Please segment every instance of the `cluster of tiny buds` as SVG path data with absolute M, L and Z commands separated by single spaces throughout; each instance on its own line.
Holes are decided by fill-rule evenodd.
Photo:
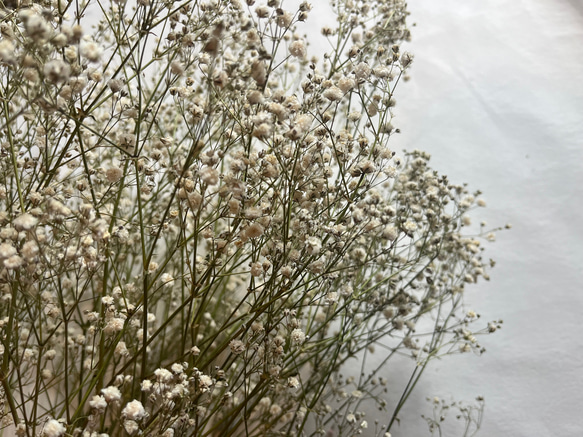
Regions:
M 302 435 L 310 414 L 321 432 L 333 421 L 348 435 L 365 435 L 379 425 L 360 410 L 367 401 L 386 411 L 387 380 L 378 369 L 357 379 L 338 374 L 353 357 L 377 353 L 379 345 L 412 357 L 420 367 L 447 344 L 452 352 L 484 352 L 477 336 L 500 329 L 502 321 L 490 322 L 484 330 L 472 329 L 480 315 L 463 307 L 465 288 L 488 277 L 494 261 L 484 261 L 484 241 L 495 241 L 497 230 L 481 222 L 478 233 L 471 233 L 473 209 L 487 205 L 480 193 L 455 184 L 429 167 L 430 156 L 422 151 L 395 152 L 400 131 L 393 117 L 396 84 L 406 79 L 415 57 L 399 45 L 410 38 L 405 1 L 338 0 L 336 25 L 321 29 L 333 49 L 319 57 L 312 36 L 301 33 L 313 7 L 305 0 L 294 7 L 280 0 L 209 0 L 179 4 L 165 0 L 115 1 L 111 2 L 5 1 L 0 10 L 0 169 L 0 352 L 12 356 L 4 380 L 2 424 L 18 435 L 102 437 L 129 435 Z M 423 333 L 424 319 L 432 318 L 437 332 Z M 94 15 L 99 17 L 91 29 L 85 19 Z

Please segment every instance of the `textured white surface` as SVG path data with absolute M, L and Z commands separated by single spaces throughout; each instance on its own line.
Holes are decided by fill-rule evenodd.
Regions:
M 505 320 L 503 331 L 481 340 L 489 351 L 480 358 L 464 354 L 434 364 L 424 377 L 419 391 L 403 411 L 402 427 L 393 429 L 393 436 L 425 435 L 423 422 L 415 420 L 420 408 L 429 411 L 424 397 L 436 395 L 470 400 L 479 393 L 485 395 L 487 406 L 481 434 L 485 436 L 583 436 L 580 416 L 583 405 L 583 341 L 581 336 L 583 300 L 583 5 L 579 0 L 500 1 L 410 0 L 411 22 L 417 23 L 409 49 L 416 55 L 410 81 L 398 90 L 395 124 L 402 129 L 402 146 L 430 151 L 434 168 L 458 182 L 464 181 L 484 191 L 489 207 L 476 212 L 490 224 L 513 223 L 512 231 L 500 233 L 497 242 L 489 246 L 487 254 L 498 261 L 491 282 L 468 288 L 468 299 L 486 320 L 500 317 Z
M 413 39 L 406 47 L 416 55 L 409 82 L 398 86 L 394 125 L 403 131 L 391 147 L 426 150 L 432 154 L 432 166 L 456 183 L 467 182 L 471 190 L 482 189 L 489 206 L 474 213 L 474 221 L 485 220 L 492 226 L 513 223 L 513 230 L 499 233 L 497 242 L 488 246 L 486 255 L 499 262 L 491 272 L 492 281 L 468 288 L 467 299 L 485 320 L 504 318 L 504 328 L 497 334 L 479 339 L 488 351 L 481 357 L 460 354 L 432 364 L 400 415 L 402 424 L 391 429 L 393 437 L 430 435 L 420 414 L 431 412 L 426 396 L 471 401 L 479 394 L 486 396 L 486 411 L 480 436 L 581 436 L 583 432 L 580 416 L 583 405 L 583 337 L 580 332 L 583 323 L 583 168 L 583 2 L 579 0 L 438 0 L 409 0 Z M 331 19 L 324 2 L 313 2 L 316 9 L 309 23 L 314 32 Z M 411 363 L 403 363 L 404 387 Z M 449 427 L 444 437 L 462 436 Z M 386 375 L 398 381 L 398 375 Z M 395 394 L 403 387 L 394 386 Z

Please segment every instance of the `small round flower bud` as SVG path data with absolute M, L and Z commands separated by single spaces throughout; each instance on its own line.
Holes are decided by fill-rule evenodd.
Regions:
M 304 40 L 297 40 L 293 42 L 292 42 L 289 48 L 290 54 L 295 57 L 299 58 L 303 58 L 307 55 L 306 45 Z
M 133 400 L 126 405 L 122 411 L 122 416 L 123 416 L 131 420 L 138 421 L 145 417 L 147 413 L 146 412 L 141 402 L 137 400 Z

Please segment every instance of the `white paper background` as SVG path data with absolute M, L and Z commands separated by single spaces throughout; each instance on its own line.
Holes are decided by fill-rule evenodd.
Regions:
M 398 86 L 394 125 L 403 130 L 392 148 L 424 149 L 432 154 L 433 167 L 455 182 L 467 182 L 471 189 L 483 189 L 489 207 L 476 212 L 491 225 L 513 224 L 513 230 L 501 233 L 485 254 L 498 261 L 490 282 L 467 288 L 468 299 L 485 320 L 504 318 L 504 327 L 498 334 L 480 339 L 488 350 L 484 356 L 460 355 L 433 364 L 425 374 L 418 389 L 401 413 L 401 426 L 392 428 L 393 437 L 430 435 L 420 415 L 431 411 L 424 397 L 438 395 L 448 399 L 472 401 L 478 393 L 486 396 L 486 412 L 480 436 L 583 436 L 580 414 L 583 410 L 583 341 L 581 336 L 583 304 L 583 30 L 583 0 L 438 0 L 409 0 L 413 39 L 406 47 L 416 55 L 409 83 Z M 326 2 L 314 1 L 315 11 L 309 22 L 314 30 L 326 19 Z M 444 436 L 462 435 L 449 430 Z

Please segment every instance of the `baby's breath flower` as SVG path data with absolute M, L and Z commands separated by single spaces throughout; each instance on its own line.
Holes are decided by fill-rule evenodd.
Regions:
M 397 229 L 393 226 L 388 225 L 383 231 L 383 237 L 391 241 L 393 241 L 397 238 L 398 234 Z
M 96 395 L 92 397 L 92 398 L 89 402 L 89 404 L 91 408 L 100 412 L 104 411 L 107 406 L 107 403 L 104 396 L 98 395 Z
M 122 415 L 130 420 L 139 421 L 146 416 L 146 412 L 141 402 L 137 400 L 134 400 L 126 404 L 126 405 L 122 411 Z
M 459 346 L 459 351 L 463 353 L 466 353 L 471 351 L 471 347 L 469 343 L 464 343 Z
M 256 222 L 251 224 L 247 227 L 245 231 L 245 235 L 249 238 L 256 238 L 262 235 L 265 231 L 264 227 L 260 224 Z
M 291 12 L 287 11 L 282 11 L 278 13 L 277 21 L 277 25 L 280 27 L 285 28 L 289 27 L 292 23 L 293 18 L 293 14 Z
M 50 419 L 44 426 L 42 430 L 42 435 L 45 437 L 61 437 L 66 433 L 66 428 L 58 421 L 54 419 Z
M 415 231 L 417 228 L 417 224 L 411 221 L 408 221 L 404 223 L 403 227 L 406 231 L 411 232 Z
M 111 79 L 107 84 L 110 89 L 113 93 L 116 93 L 122 90 L 124 84 L 122 80 L 120 79 Z
M 15 47 L 13 43 L 10 40 L 4 39 L 0 42 L 0 62 L 7 64 L 12 64 L 16 62 Z
M 256 105 L 262 102 L 264 98 L 263 94 L 260 91 L 256 90 L 252 90 L 248 92 L 247 97 L 248 102 L 253 105 Z
M 289 50 L 291 55 L 298 58 L 303 58 L 307 55 L 306 45 L 304 40 L 294 40 L 290 45 Z
M 273 416 L 278 416 L 281 414 L 282 410 L 281 406 L 280 406 L 277 404 L 273 404 L 269 409 L 269 413 Z
M 123 170 L 117 167 L 113 167 L 106 170 L 106 177 L 109 183 L 115 183 L 117 182 L 122 178 L 123 174 Z
M 99 45 L 93 41 L 89 40 L 85 40 L 81 42 L 80 49 L 80 54 L 89 60 L 89 61 L 94 62 L 99 62 L 100 58 L 103 51 Z
M 117 387 L 113 386 L 109 386 L 101 390 L 101 392 L 106 402 L 109 403 L 115 402 L 120 400 L 121 398 L 121 393 L 119 389 Z
M 300 383 L 297 377 L 289 377 L 287 382 L 287 386 L 290 388 L 295 389 L 299 387 L 300 385 Z
M 403 68 L 408 68 L 411 64 L 413 61 L 414 55 L 408 52 L 403 52 L 402 56 L 401 54 L 400 62 Z
M 139 428 L 139 425 L 133 420 L 125 420 L 123 423 L 124 428 L 128 434 L 132 435 L 138 432 Z
M 173 374 L 168 370 L 163 368 L 159 368 L 154 371 L 154 375 L 155 375 L 158 381 L 166 384 L 171 382 L 173 379 Z
M 257 13 L 258 18 L 265 18 L 269 16 L 270 11 L 268 7 L 264 5 L 260 5 L 262 6 L 258 6 L 255 10 L 256 15 Z
M 259 123 L 261 124 L 255 126 L 253 131 L 253 135 L 259 139 L 263 139 L 271 135 L 272 131 L 272 125 L 269 123 Z
M 266 67 L 264 61 L 255 60 L 251 67 L 251 77 L 256 81 L 259 86 L 265 84 L 267 73 Z
M 338 80 L 337 86 L 344 94 L 354 88 L 355 84 L 355 81 L 351 78 L 345 77 L 343 77 Z M 355 115 L 359 117 L 360 117 L 360 113 L 356 112 Z
M 257 262 L 251 264 L 251 275 L 254 276 L 260 276 L 263 272 L 263 268 L 261 263 Z
M 44 66 L 43 72 L 46 79 L 50 82 L 55 83 L 62 82 L 68 79 L 70 75 L 71 71 L 69 65 L 63 61 L 58 59 L 54 59 L 47 62 Z
M 9 270 L 14 270 L 20 267 L 24 264 L 24 260 L 19 256 L 18 255 L 14 255 L 4 260 L 4 267 Z
M 242 341 L 238 340 L 232 340 L 229 344 L 230 349 L 233 354 L 238 355 L 242 354 L 246 349 L 245 345 Z
M 130 354 L 129 350 L 128 350 L 125 342 L 121 341 L 116 345 L 115 351 L 116 355 L 121 356 L 127 356 Z
M 9 243 L 1 243 L 0 246 L 0 259 L 3 258 L 8 258 L 16 254 L 17 252 L 13 245 Z
M 306 335 L 305 334 L 301 329 L 297 328 L 292 331 L 291 336 L 292 342 L 297 345 L 300 345 L 304 343 L 306 339 Z
M 167 287 L 172 287 L 172 284 L 173 286 L 175 280 L 174 279 L 171 275 L 167 273 L 163 273 L 160 277 L 160 280 L 163 285 Z
M 411 349 L 418 349 L 419 347 L 411 337 L 408 336 L 403 339 L 403 343 L 406 348 Z
M 104 328 L 103 331 L 106 335 L 110 336 L 115 334 L 123 330 L 124 324 L 124 318 L 115 317 L 108 321 L 108 322 Z
M 318 254 L 320 251 L 322 247 L 322 243 L 320 239 L 319 238 L 314 236 L 315 237 L 309 237 L 307 241 L 308 249 L 310 253 L 314 254 Z
M 371 69 L 369 65 L 365 62 L 361 62 L 354 67 L 354 73 L 357 79 L 368 79 L 371 73 Z
M 339 88 L 335 86 L 332 86 L 324 91 L 323 96 L 329 100 L 332 101 L 336 101 L 341 100 L 344 94 L 343 91 Z
M 199 387 L 202 392 L 206 392 L 209 391 L 213 384 L 213 380 L 210 376 L 203 374 L 202 374 L 198 376 L 198 379 Z
M 182 364 L 178 363 L 174 363 L 171 367 L 171 371 L 175 374 L 180 374 L 184 372 L 184 367 Z
M 338 293 L 335 291 L 331 291 L 327 293 L 325 297 L 326 303 L 328 305 L 332 305 L 338 302 Z
M 181 75 L 183 74 L 185 70 L 184 67 L 181 63 L 177 61 L 173 61 L 170 66 L 170 69 L 172 73 L 177 75 Z
M 25 10 L 20 13 L 20 17 L 24 23 L 24 25 L 27 35 L 31 38 L 36 41 L 46 40 L 49 36 L 52 30 L 51 26 L 46 21 L 42 16 L 33 13 L 29 10 Z

